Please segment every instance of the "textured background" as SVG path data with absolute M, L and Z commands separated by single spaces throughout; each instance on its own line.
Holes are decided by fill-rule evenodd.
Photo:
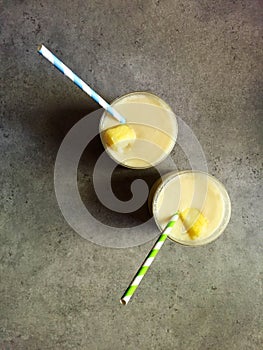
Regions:
M 106 350 L 110 349 L 251 350 L 262 349 L 263 336 L 262 307 L 262 208 L 260 178 L 262 167 L 262 29 L 263 6 L 261 0 L 183 1 L 172 0 L 41 1 L 1 0 L 1 119 L 0 130 L 1 152 L 1 176 L 0 317 L 0 349 L 69 349 Z M 36 53 L 36 45 L 43 42 L 110 101 L 120 95 L 135 90 L 149 90 L 164 98 L 192 129 L 198 138 L 207 158 L 209 171 L 226 185 L 232 201 L 232 218 L 225 232 L 215 243 L 199 248 L 186 248 L 170 242 L 166 243 L 132 301 L 126 308 L 117 302 L 153 242 L 125 250 L 105 248 L 86 241 L 73 231 L 64 220 L 56 202 L 53 185 L 53 169 L 58 148 L 67 131 L 87 113 L 97 108 L 95 104 Z M 80 186 L 84 192 L 91 180 L 92 163 L 82 164 L 79 172 Z M 171 154 L 179 170 L 187 168 L 187 160 L 178 145 Z M 103 219 L 103 211 L 99 205 L 94 205 L 94 215 Z M 101 150 L 100 142 L 93 142 L 93 152 L 96 156 Z M 130 171 L 118 169 L 129 178 Z M 150 224 L 149 229 L 158 231 Z

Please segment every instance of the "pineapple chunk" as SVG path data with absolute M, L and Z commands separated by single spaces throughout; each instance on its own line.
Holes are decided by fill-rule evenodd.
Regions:
M 136 138 L 136 134 L 133 128 L 126 124 L 121 124 L 123 125 L 118 125 L 110 128 L 105 131 L 104 134 L 104 139 L 107 145 L 108 146 L 119 152 L 123 152 L 123 150 L 129 146 L 134 142 Z
M 199 237 L 202 233 L 204 229 L 206 229 L 208 222 L 207 218 L 204 217 L 204 216 L 198 209 L 194 208 L 188 208 L 183 211 L 179 214 L 180 218 L 181 219 L 188 234 L 192 240 L 193 240 Z

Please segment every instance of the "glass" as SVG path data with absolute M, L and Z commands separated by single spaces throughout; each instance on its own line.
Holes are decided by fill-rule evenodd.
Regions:
M 208 221 L 207 233 L 203 237 L 201 236 L 195 239 L 191 239 L 187 233 L 176 232 L 172 231 L 168 238 L 183 245 L 196 246 L 203 245 L 211 242 L 218 238 L 224 231 L 230 219 L 231 213 L 231 204 L 229 196 L 223 184 L 214 177 L 204 172 L 188 170 L 179 172 L 174 171 L 167 174 L 160 178 L 153 186 L 150 192 L 148 202 L 149 208 L 160 231 L 162 231 L 172 215 L 177 211 L 181 211 L 187 208 L 196 208 L 207 217 Z
M 118 125 L 117 121 L 105 111 L 101 117 L 99 129 L 102 143 L 107 153 L 114 161 L 123 166 L 134 169 L 145 169 L 156 165 L 165 159 L 169 155 L 173 148 L 177 139 L 178 127 L 176 117 L 174 113 L 167 103 L 157 96 L 148 92 L 133 92 L 116 99 L 111 104 L 115 109 L 125 117 L 129 125 L 134 128 L 136 135 L 136 139 L 134 143 L 128 151 L 123 153 L 118 153 L 106 145 L 103 135 L 104 131 L 109 128 Z

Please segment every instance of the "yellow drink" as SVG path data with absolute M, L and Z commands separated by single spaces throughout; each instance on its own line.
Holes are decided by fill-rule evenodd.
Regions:
M 223 232 L 229 221 L 231 212 L 231 205 L 229 197 L 223 185 L 216 179 L 212 176 L 202 172 L 194 171 L 186 171 L 182 172 L 173 172 L 166 175 L 153 187 L 149 199 L 155 221 L 160 230 L 162 230 L 175 212 L 182 213 L 179 219 L 173 228 L 169 237 L 176 242 L 188 245 L 200 245 L 208 243 L 214 240 Z M 190 224 L 188 224 L 189 220 L 187 216 L 189 208 L 192 208 Z M 190 229 L 193 224 L 194 230 Z M 196 211 L 196 215 L 192 214 Z
M 119 113 L 125 117 L 128 125 L 134 130 L 136 137 L 132 142 L 123 144 L 126 147 L 114 147 L 104 131 L 117 125 L 119 123 L 106 112 L 103 114 L 100 125 L 101 140 L 108 154 L 118 163 L 124 166 L 137 169 L 142 168 L 148 168 L 157 164 L 167 157 L 173 148 L 176 141 L 178 129 L 175 115 L 169 106 L 161 99 L 153 94 L 145 92 L 135 92 L 124 96 L 116 100 L 111 104 Z M 123 136 L 119 131 L 117 135 L 122 140 Z

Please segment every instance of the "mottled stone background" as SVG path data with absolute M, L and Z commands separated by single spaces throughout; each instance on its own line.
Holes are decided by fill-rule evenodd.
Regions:
M 262 167 L 262 33 L 263 4 L 261 0 L 223 1 L 209 0 L 203 1 L 155 0 L 32 1 L 1 0 L 1 113 L 0 136 L 1 145 L 0 278 L 0 349 L 29 349 L 146 350 L 150 349 L 209 350 L 261 350 L 263 345 L 262 268 L 262 188 L 260 182 Z M 56 201 L 53 185 L 54 162 L 62 139 L 75 122 L 98 106 L 35 52 L 38 43 L 44 43 L 110 101 L 120 95 L 135 90 L 150 90 L 165 99 L 182 119 L 190 126 L 200 142 L 206 155 L 209 171 L 224 183 L 232 199 L 232 218 L 225 232 L 215 243 L 199 248 L 186 248 L 167 241 L 131 303 L 124 307 L 119 304 L 119 299 L 153 242 L 129 249 L 111 249 L 95 245 L 83 239 L 69 227 L 62 216 Z M 102 148 L 97 138 L 85 151 L 79 169 L 79 187 L 83 197 L 89 198 L 93 165 Z M 95 217 L 118 224 L 95 199 L 85 201 Z M 177 168 L 182 170 L 190 166 L 178 144 L 172 154 Z M 116 173 L 128 180 L 135 173 L 119 167 Z M 153 170 L 137 173 L 141 177 L 156 176 Z M 131 219 L 128 214 L 121 224 L 128 226 Z M 152 224 L 147 230 L 158 230 Z

